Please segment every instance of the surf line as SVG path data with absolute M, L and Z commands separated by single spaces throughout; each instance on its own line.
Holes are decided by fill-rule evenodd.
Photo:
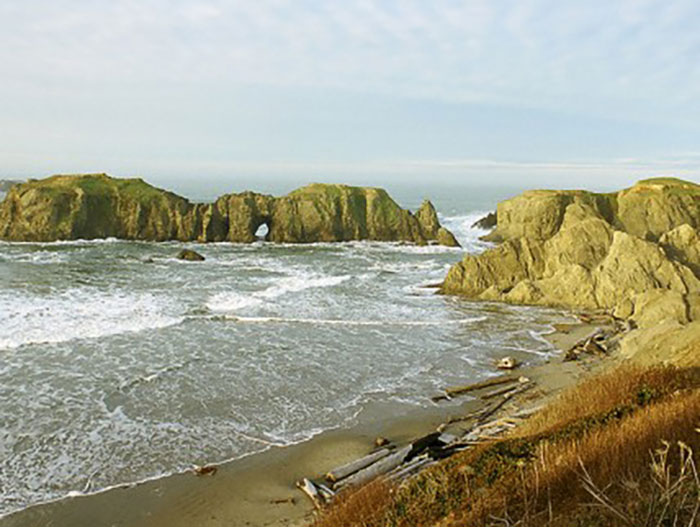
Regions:
M 486 320 L 486 317 L 479 317 L 467 318 L 456 320 L 430 321 L 377 321 L 361 320 L 339 319 L 315 319 L 272 317 L 249 317 L 233 315 L 220 315 L 213 318 L 243 323 L 263 324 L 266 323 L 289 323 L 302 324 L 325 325 L 369 326 L 427 326 L 458 325 L 467 324 Z

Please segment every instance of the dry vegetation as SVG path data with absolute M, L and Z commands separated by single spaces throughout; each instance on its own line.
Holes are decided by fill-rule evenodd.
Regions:
M 316 522 L 317 527 L 523 526 L 528 527 L 551 526 L 667 526 L 688 527 L 700 524 L 700 481 L 697 467 L 700 448 L 700 368 L 686 369 L 660 367 L 644 370 L 626 367 L 591 379 L 565 394 L 509 437 L 454 456 L 398 487 L 379 481 L 340 498 Z

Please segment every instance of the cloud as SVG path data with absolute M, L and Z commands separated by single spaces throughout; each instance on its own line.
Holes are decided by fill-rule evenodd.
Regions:
M 617 102 L 624 106 L 630 98 L 650 102 L 664 98 L 668 106 L 695 100 L 700 94 L 700 31 L 700 9 L 695 1 L 594 1 L 582 3 L 535 0 L 523 1 L 444 1 L 400 0 L 380 1 L 244 0 L 232 1 L 134 0 L 98 1 L 38 0 L 5 4 L 0 10 L 0 30 L 5 40 L 0 56 L 4 71 L 16 79 L 32 79 L 38 84 L 59 80 L 78 82 L 117 77 L 127 81 L 170 81 L 195 78 L 201 82 L 262 83 L 281 85 L 322 85 L 446 100 L 481 100 L 546 107 Z
M 0 141 L 16 161 L 65 154 L 69 158 L 152 158 L 153 166 L 166 166 L 164 158 L 215 159 L 230 167 L 234 158 L 266 160 L 285 158 L 290 150 L 312 159 L 323 148 L 317 157 L 357 160 L 394 147 L 387 155 L 400 157 L 402 151 L 428 157 L 483 156 L 503 160 L 535 145 L 534 157 L 559 159 L 625 147 L 619 155 L 658 154 L 664 147 L 686 148 L 700 139 L 700 5 L 694 0 L 590 0 L 584 3 L 547 0 L 38 0 L 0 3 L 0 105 Z M 599 124 L 586 127 L 589 118 Z

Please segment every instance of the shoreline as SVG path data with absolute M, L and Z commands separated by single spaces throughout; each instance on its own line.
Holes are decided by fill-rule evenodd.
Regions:
M 215 474 L 200 476 L 187 472 L 160 477 L 138 483 L 113 487 L 89 494 L 66 497 L 25 508 L 0 518 L 0 527 L 49 524 L 55 527 L 110 526 L 240 526 L 254 527 L 271 526 L 300 526 L 306 524 L 313 510 L 312 504 L 295 486 L 295 482 L 304 477 L 313 477 L 367 454 L 374 448 L 374 441 L 377 436 L 387 437 L 395 444 L 406 443 L 437 428 L 454 417 L 468 413 L 485 406 L 485 402 L 473 397 L 465 397 L 456 403 L 420 408 L 391 402 L 375 403 L 365 408 L 355 425 L 324 431 L 307 440 L 287 446 L 272 446 L 262 451 L 219 464 Z M 527 397 L 532 406 L 543 404 L 552 396 L 589 373 L 588 361 L 562 362 L 563 352 L 548 363 L 520 368 L 516 372 L 533 380 L 537 386 Z M 600 325 L 588 323 L 558 324 L 551 333 L 542 336 L 562 352 Z

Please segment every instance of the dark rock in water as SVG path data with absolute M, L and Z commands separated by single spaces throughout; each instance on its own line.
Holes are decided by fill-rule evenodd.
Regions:
M 482 218 L 476 221 L 471 227 L 481 229 L 490 229 L 494 228 L 497 224 L 497 212 L 491 212 Z
M 177 258 L 182 260 L 193 261 L 204 261 L 205 257 L 193 250 L 187 249 L 183 249 L 178 253 Z

